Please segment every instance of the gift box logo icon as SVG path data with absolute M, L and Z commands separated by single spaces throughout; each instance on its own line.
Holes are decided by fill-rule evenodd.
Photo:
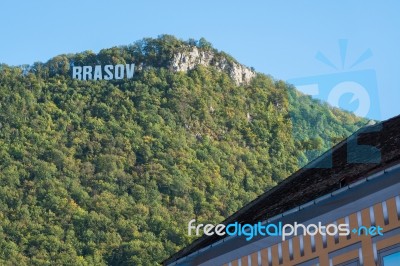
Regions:
M 358 116 L 374 119 L 380 119 L 380 109 L 376 73 L 374 69 L 368 69 L 354 70 L 354 68 L 372 57 L 372 50 L 366 49 L 355 61 L 348 64 L 346 60 L 348 40 L 339 40 L 339 49 L 341 62 L 341 66 L 336 65 L 321 52 L 316 53 L 316 59 L 336 71 L 330 74 L 314 75 L 286 80 L 288 83 L 293 84 L 296 88 L 304 93 L 328 103 L 332 106 L 337 107 L 352 112 Z M 298 131 L 295 117 L 292 117 L 293 130 L 293 137 L 302 142 L 312 142 L 319 138 L 323 139 L 325 143 L 333 144 L 330 136 L 322 136 L 320 132 L 315 132 L 314 136 L 308 136 L 308 139 L 299 139 L 301 135 Z M 365 145 L 361 147 L 356 146 L 355 148 L 361 148 L 370 154 L 371 162 L 376 163 L 380 161 L 380 153 L 378 153 L 376 147 Z M 308 162 L 322 154 L 323 150 L 308 150 L 306 147 L 306 155 Z M 320 168 L 328 168 L 332 166 L 329 155 L 326 160 L 317 167 Z M 302 167 L 306 162 L 304 158 L 299 158 L 299 163 Z
M 372 57 L 372 51 L 369 49 L 365 50 L 358 58 L 347 67 L 346 60 L 348 40 L 339 40 L 339 48 L 341 60 L 341 69 L 330 60 L 321 52 L 316 53 L 316 59 L 335 70 L 335 72 L 330 74 L 316 75 L 286 80 L 292 84 L 299 90 L 314 97 L 329 103 L 330 105 L 352 112 L 358 116 L 374 119 L 380 119 L 380 111 L 377 82 L 376 73 L 374 69 L 354 70 L 352 69 Z

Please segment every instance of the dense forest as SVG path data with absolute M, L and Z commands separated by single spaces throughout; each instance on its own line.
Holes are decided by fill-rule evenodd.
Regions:
M 144 39 L 130 45 L 101 50 L 98 54 L 88 51 L 82 53 L 56 56 L 47 62 L 15 67 L 0 64 L 0 265 L 156 265 L 195 239 L 187 235 L 187 222 L 195 218 L 200 222 L 217 223 L 279 182 L 324 151 L 365 124 L 365 120 L 299 93 L 293 86 L 259 73 L 247 84 L 236 85 L 227 73 L 213 66 L 200 65 L 186 72 L 171 71 L 168 64 L 175 53 L 193 47 L 209 51 L 229 62 L 237 62 L 231 56 L 214 48 L 205 39 L 183 41 L 167 35 L 154 39 Z M 115 64 L 134 63 L 139 66 L 132 80 L 80 81 L 71 78 L 71 62 L 76 65 Z

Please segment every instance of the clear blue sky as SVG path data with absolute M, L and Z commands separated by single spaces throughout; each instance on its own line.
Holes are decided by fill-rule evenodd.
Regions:
M 17 1 L 1 1 L 0 6 L 0 61 L 9 65 L 30 64 L 36 61 L 45 61 L 58 54 L 80 52 L 86 50 L 98 51 L 103 48 L 131 43 L 144 37 L 155 37 L 163 33 L 172 34 L 182 39 L 206 37 L 218 50 L 224 50 L 246 65 L 255 67 L 257 71 L 270 74 L 276 78 L 287 80 L 301 77 L 324 82 L 332 75 L 340 81 L 341 73 L 353 71 L 372 70 L 372 81 L 365 86 L 372 85 L 371 103 L 375 113 L 367 115 L 373 118 L 384 119 L 400 114 L 400 1 L 391 0 L 387 1 L 322 1 L 318 0 L 278 1 L 187 1 L 124 1 L 79 0 L 61 1 Z M 351 65 L 368 49 L 366 60 L 350 69 Z M 339 39 L 347 40 L 347 54 L 342 48 L 342 58 L 338 44 Z M 316 59 L 318 51 L 338 69 Z M 358 75 L 344 76 L 344 81 L 357 81 Z

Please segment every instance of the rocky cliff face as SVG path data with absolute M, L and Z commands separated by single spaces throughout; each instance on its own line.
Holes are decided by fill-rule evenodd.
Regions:
M 175 54 L 170 66 L 171 71 L 187 71 L 193 69 L 198 65 L 210 66 L 214 66 L 218 69 L 222 71 L 226 71 L 229 75 L 234 81 L 237 85 L 248 84 L 252 78 L 256 76 L 256 73 L 250 69 L 238 63 L 228 60 L 224 57 L 216 57 L 214 51 L 205 51 L 201 50 L 196 47 L 191 47 L 190 51 L 180 52 Z

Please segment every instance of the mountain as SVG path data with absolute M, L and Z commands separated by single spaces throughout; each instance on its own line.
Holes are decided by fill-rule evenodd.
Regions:
M 56 56 L 47 62 L 17 67 L 0 64 L 0 265 L 155 265 L 195 239 L 187 235 L 187 223 L 192 219 L 202 222 L 217 223 L 268 189 L 272 187 L 306 163 L 365 124 L 366 120 L 335 108 L 300 93 L 292 86 L 242 65 L 226 53 L 218 51 L 204 39 L 183 41 L 166 34 L 154 39 L 147 38 L 130 45 L 101 50 L 98 54 L 88 51 L 82 53 Z M 135 73 L 132 79 L 106 80 L 78 80 L 71 77 L 71 68 L 77 66 L 114 65 L 135 63 Z

